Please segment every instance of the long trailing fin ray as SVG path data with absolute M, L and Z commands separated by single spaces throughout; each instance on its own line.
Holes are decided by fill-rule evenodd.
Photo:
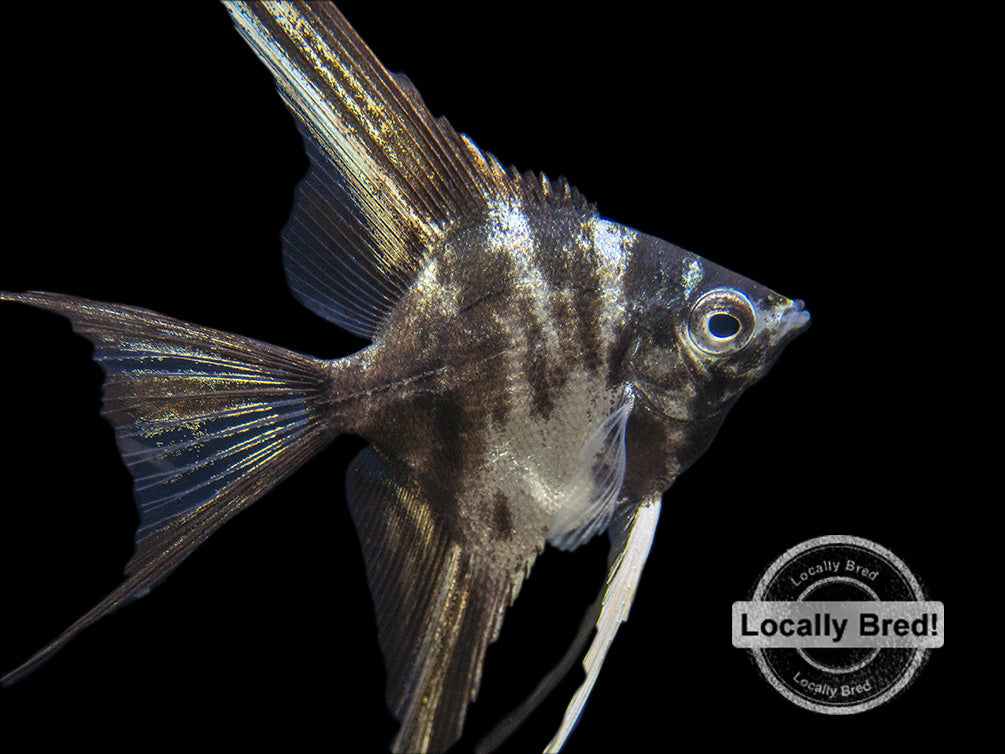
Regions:
M 596 624 L 596 633 L 583 660 L 586 678 L 569 703 L 558 731 L 545 749 L 546 754 L 559 752 L 574 728 L 593 688 L 618 628 L 626 620 L 654 538 L 661 507 L 661 498 L 655 497 L 644 502 L 626 515 L 616 516 L 610 529 L 611 547 L 609 558 L 609 571 Z
M 502 618 L 530 564 L 517 575 L 499 571 L 493 563 L 471 557 L 462 536 L 439 517 L 420 488 L 396 473 L 378 451 L 371 447 L 361 452 L 351 465 L 347 481 L 347 499 L 360 538 L 377 619 L 380 643 L 388 673 L 386 701 L 401 725 L 393 745 L 394 752 L 443 751 L 459 738 L 468 706 L 478 691 L 486 648 L 498 636 Z
M 427 254 L 453 225 L 479 219 L 492 203 L 521 200 L 573 202 L 586 208 L 586 202 L 563 181 L 556 187 L 546 180 L 505 171 L 492 156 L 481 152 L 470 139 L 456 133 L 445 118 L 434 119 L 409 79 L 388 72 L 332 4 L 226 2 L 236 27 L 271 72 L 303 135 L 311 167 L 297 191 L 293 212 L 283 235 L 285 269 L 293 294 L 312 311 L 362 337 L 374 338 L 393 307 L 427 261 Z
M 252 503 L 323 447 L 336 431 L 329 414 L 332 391 L 327 363 L 253 340 L 194 325 L 138 308 L 105 304 L 69 296 L 34 293 L 0 293 L 2 299 L 33 305 L 68 317 L 76 332 L 92 340 L 95 359 L 104 370 L 103 415 L 113 426 L 122 456 L 134 479 L 134 492 L 140 514 L 135 553 L 125 567 L 126 580 L 46 647 L 1 680 L 7 685 L 35 669 L 80 630 L 156 585 L 226 520 Z
M 546 752 L 559 752 L 576 724 L 595 683 L 609 647 L 620 624 L 626 620 L 655 532 L 661 505 L 659 497 L 635 507 L 624 504 L 615 511 L 609 526 L 610 548 L 608 558 L 608 576 L 597 597 L 585 613 L 575 638 L 559 662 L 544 676 L 530 695 L 478 743 L 475 754 L 487 754 L 499 748 L 505 741 L 537 708 L 571 670 L 592 635 L 593 639 L 583 661 L 586 678 L 568 705 L 559 730 L 548 744 Z

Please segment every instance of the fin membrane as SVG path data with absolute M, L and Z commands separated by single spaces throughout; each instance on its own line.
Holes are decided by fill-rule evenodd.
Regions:
M 579 468 L 562 492 L 562 500 L 551 526 L 548 543 L 562 550 L 574 550 L 607 528 L 611 521 L 624 479 L 626 466 L 625 431 L 634 403 L 634 393 L 630 387 L 626 387 L 617 407 L 587 440 L 580 452 Z
M 134 479 L 134 493 L 140 514 L 135 553 L 124 569 L 128 579 L 50 644 L 1 680 L 6 684 L 19 679 L 38 666 L 77 632 L 129 600 L 146 593 L 230 517 L 266 493 L 321 448 L 336 434 L 329 418 L 331 387 L 325 362 L 242 337 L 192 325 L 145 310 L 48 293 L 0 294 L 0 298 L 32 305 L 69 317 L 76 332 L 93 341 L 95 358 L 105 373 L 102 414 L 113 425 L 120 452 Z
M 397 474 L 372 446 L 359 454 L 351 466 L 347 483 L 348 502 L 360 537 L 377 618 L 380 643 L 388 673 L 387 699 L 390 710 L 402 724 L 392 747 L 395 752 L 444 751 L 460 737 L 467 706 L 477 694 L 486 648 L 498 636 L 504 610 L 510 604 L 514 585 L 510 575 L 492 571 L 492 564 L 476 563 L 465 549 L 464 544 L 436 515 L 419 488 Z
M 426 255 L 454 225 L 480 221 L 492 203 L 524 200 L 569 202 L 589 206 L 562 180 L 555 187 L 545 178 L 506 172 L 490 154 L 482 153 L 468 138 L 457 134 L 446 120 L 433 118 L 415 87 L 406 77 L 389 73 L 332 3 L 226 3 L 236 28 L 275 77 L 279 91 L 297 119 L 312 167 L 298 189 L 291 218 L 283 233 L 284 264 L 293 295 L 315 313 L 362 337 L 374 339 L 388 314 L 428 260 Z

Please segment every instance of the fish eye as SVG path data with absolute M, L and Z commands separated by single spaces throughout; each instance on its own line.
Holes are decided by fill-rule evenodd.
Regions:
M 725 312 L 716 312 L 709 317 L 708 322 L 708 330 L 714 337 L 721 338 L 726 338 L 734 336 L 739 330 L 741 325 L 738 319 L 734 316 Z
M 709 354 L 717 356 L 737 351 L 743 348 L 752 338 L 756 322 L 756 313 L 750 300 L 740 291 L 730 288 L 717 288 L 703 294 L 693 305 L 688 321 L 688 333 L 693 343 L 701 350 Z

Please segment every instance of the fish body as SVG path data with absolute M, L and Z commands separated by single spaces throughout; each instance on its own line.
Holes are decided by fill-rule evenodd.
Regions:
M 230 4 L 235 25 L 273 74 L 303 133 L 311 166 L 283 235 L 285 271 L 295 296 L 315 312 L 372 343 L 352 356 L 327 361 L 139 309 L 46 293 L 3 293 L 3 298 L 63 313 L 92 343 L 105 375 L 103 407 L 132 476 L 140 514 L 136 549 L 122 585 L 51 644 L 3 679 L 11 683 L 37 667 L 79 630 L 153 587 L 231 516 L 255 501 L 340 434 L 358 434 L 370 443 L 348 470 L 347 499 L 362 544 L 388 676 L 387 699 L 401 725 L 394 751 L 445 751 L 460 735 L 467 707 L 479 688 L 483 657 L 537 557 L 547 545 L 572 550 L 604 531 L 612 542 L 608 579 L 567 657 L 488 745 L 495 745 L 574 663 L 587 640 L 586 677 L 548 750 L 560 749 L 582 710 L 617 627 L 627 614 L 658 520 L 663 492 L 707 447 L 736 397 L 763 375 L 809 317 L 800 304 L 671 244 L 607 220 L 567 182 L 507 169 L 429 112 L 409 80 L 386 72 L 341 15 L 330 6 Z

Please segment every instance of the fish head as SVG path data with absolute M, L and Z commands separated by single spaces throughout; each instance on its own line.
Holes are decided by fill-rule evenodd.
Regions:
M 764 376 L 789 342 L 809 325 L 810 316 L 802 301 L 789 299 L 756 282 L 656 237 L 638 234 L 626 276 L 626 294 L 631 304 L 624 366 L 634 390 L 658 422 L 688 436 L 678 456 L 687 466 L 710 442 L 730 406 L 744 390 Z

